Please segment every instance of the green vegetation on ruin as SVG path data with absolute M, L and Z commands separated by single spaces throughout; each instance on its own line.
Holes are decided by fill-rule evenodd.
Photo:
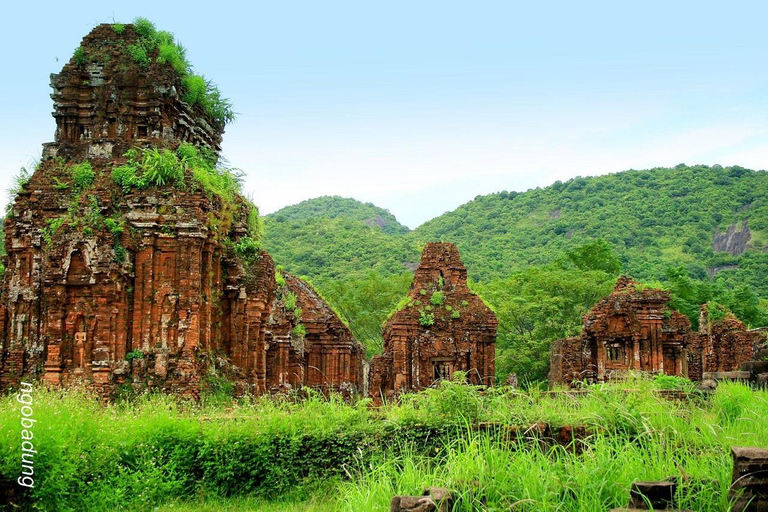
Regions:
M 128 56 L 142 69 L 148 69 L 153 61 L 161 65 L 167 64 L 175 70 L 181 78 L 185 103 L 198 106 L 222 127 L 235 119 L 235 114 L 231 102 L 222 96 L 217 86 L 202 75 L 195 74 L 193 68 L 186 55 L 186 50 L 174 37 L 170 32 L 157 30 L 154 24 L 146 18 L 138 17 L 131 22 L 133 29 L 139 37 L 136 42 L 125 47 Z M 73 55 L 73 62 L 78 65 L 84 65 L 97 56 L 89 56 L 85 48 L 78 46 Z M 116 36 L 122 36 L 126 31 L 126 24 L 114 23 L 112 27 Z
M 199 148 L 191 143 L 181 143 L 175 151 L 165 148 L 131 149 L 124 155 L 127 160 L 125 164 L 115 167 L 111 173 L 112 181 L 126 193 L 151 187 L 179 186 L 186 187 L 190 177 L 192 183 L 202 188 L 205 193 L 220 202 L 221 210 L 213 221 L 213 227 L 225 233 L 231 223 L 235 211 L 244 203 L 248 210 L 247 218 L 248 236 L 240 239 L 234 246 L 235 252 L 249 260 L 253 259 L 260 249 L 263 232 L 263 226 L 256 206 L 242 197 L 242 172 L 218 164 L 218 154 L 204 147 Z
M 768 446 L 768 391 L 755 391 L 743 385 L 722 383 L 713 395 L 698 394 L 685 379 L 632 377 L 625 382 L 590 387 L 583 393 L 552 394 L 497 388 L 482 392 L 459 381 L 444 381 L 439 388 L 403 397 L 402 403 L 369 410 L 366 400 L 353 405 L 315 395 L 215 401 L 203 399 L 201 406 L 164 395 L 144 395 L 106 407 L 95 397 L 73 390 L 34 389 L 35 488 L 31 492 L 38 510 L 164 510 L 302 510 L 386 511 L 392 495 L 418 495 L 426 486 L 443 486 L 455 490 L 461 511 L 476 510 L 572 511 L 601 510 L 626 505 L 632 481 L 680 477 L 679 505 L 702 512 L 728 510 L 728 491 L 731 479 L 731 445 Z M 10 475 L 18 474 L 20 438 L 17 403 L 13 395 L 0 398 L 0 473 Z M 585 425 L 592 436 L 576 442 L 581 450 L 537 442 L 527 426 L 544 421 L 554 429 L 567 425 Z M 688 392 L 688 400 L 668 400 L 655 390 L 671 388 Z M 520 427 L 517 435 L 504 437 L 505 426 Z M 475 429 L 480 422 L 492 422 L 497 428 Z
M 87 238 L 99 233 L 111 237 L 116 263 L 123 263 L 127 256 L 123 236 L 126 226 L 119 210 L 119 196 L 139 190 L 155 188 L 162 189 L 200 190 L 219 205 L 218 215 L 209 215 L 208 224 L 229 247 L 249 265 L 259 256 L 262 244 L 264 226 L 257 207 L 242 196 L 242 174 L 239 170 L 220 165 L 217 154 L 205 147 L 199 148 L 193 144 L 183 143 L 174 150 L 167 148 L 132 148 L 124 155 L 125 163 L 111 168 L 96 168 L 88 161 L 76 162 L 61 158 L 52 158 L 36 165 L 48 179 L 53 180 L 53 187 L 69 199 L 66 213 L 48 220 L 41 233 L 44 244 L 49 247 L 56 238 L 73 231 L 78 231 Z M 9 200 L 6 216 L 13 215 L 13 205 L 17 195 L 26 190 L 32 175 L 23 167 L 8 192 Z M 230 229 L 235 218 L 244 208 L 247 234 L 234 241 L 230 239 Z M 116 186 L 112 203 L 104 203 L 94 191 L 94 187 Z

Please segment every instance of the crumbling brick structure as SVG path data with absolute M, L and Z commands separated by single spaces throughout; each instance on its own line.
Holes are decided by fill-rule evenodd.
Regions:
M 353 336 L 349 329 L 329 306 L 308 283 L 288 273 L 282 273 L 282 279 L 272 308 L 267 331 L 267 386 L 276 391 L 306 386 L 325 391 L 340 391 L 349 396 L 358 395 L 363 391 L 363 368 L 364 348 Z
M 141 36 L 129 25 L 118 35 L 111 24 L 102 24 L 93 29 L 82 41 L 80 49 L 60 73 L 50 75 L 56 123 L 55 143 L 44 144 L 43 158 L 58 156 L 68 158 L 119 157 L 129 148 L 139 145 L 158 145 L 163 141 L 186 141 L 218 151 L 221 143 L 223 126 L 200 109 L 183 101 L 182 77 L 170 64 L 160 65 L 155 57 L 150 65 L 140 65 L 130 54 L 131 48 L 141 47 Z
M 278 288 L 271 256 L 245 243 L 256 238 L 252 221 L 259 212 L 236 192 L 222 193 L 209 185 L 195 177 L 195 169 L 186 166 L 176 181 L 139 187 L 115 181 L 114 173 L 129 160 L 123 154 L 128 150 L 158 151 L 167 156 L 184 143 L 194 144 L 202 154 L 217 154 L 224 126 L 201 107 L 184 103 L 182 77 L 153 50 L 144 68 L 127 51 L 140 37 L 130 24 L 120 34 L 110 25 L 100 25 L 84 38 L 79 52 L 52 80 L 57 127 L 55 141 L 44 146 L 44 159 L 19 192 L 5 221 L 6 271 L 0 286 L 0 392 L 23 380 L 40 378 L 53 385 L 86 385 L 109 397 L 123 388 L 155 388 L 197 397 L 208 376 L 223 371 L 241 391 L 266 392 L 268 377 L 285 369 L 268 368 L 267 331 Z
M 694 380 L 701 380 L 704 373 L 711 372 L 715 373 L 736 371 L 740 369 L 744 362 L 760 359 L 759 353 L 765 341 L 764 335 L 758 330 L 747 330 L 745 324 L 729 313 L 718 321 L 711 321 L 706 303 L 700 307 L 699 332 L 691 334 L 689 343 L 691 352 L 695 355 L 694 364 L 690 365 L 688 377 Z
M 634 281 L 622 275 L 618 281 L 613 293 L 599 302 L 584 318 L 582 334 L 578 337 L 558 340 L 551 344 L 549 384 L 561 383 L 570 384 L 577 381 L 604 382 L 619 374 L 632 370 L 688 377 L 694 380 L 701 380 L 703 371 L 737 371 L 741 364 L 752 359 L 762 339 L 760 334 L 746 331 L 743 324 L 734 318 L 728 316 L 721 322 L 710 325 L 703 316 L 701 332 L 693 332 L 688 318 L 668 307 L 669 292 L 656 289 L 637 290 Z
M 491 385 L 494 381 L 495 361 L 495 345 L 498 322 L 494 314 L 479 297 L 471 292 L 467 285 L 467 271 L 454 244 L 447 243 L 427 243 L 424 249 L 408 295 L 406 305 L 387 320 L 383 328 L 384 354 L 373 358 L 370 365 L 369 394 L 376 401 L 407 391 L 416 391 L 430 386 L 439 380 L 452 378 L 454 371 L 466 371 L 468 380 L 475 384 Z

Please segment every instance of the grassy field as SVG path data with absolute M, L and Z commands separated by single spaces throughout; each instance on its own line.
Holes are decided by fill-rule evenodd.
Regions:
M 307 398 L 259 399 L 194 404 L 159 395 L 142 396 L 130 402 L 105 407 L 89 395 L 74 391 L 33 390 L 35 467 L 32 509 L 46 510 L 271 511 L 308 510 L 388 510 L 391 497 L 397 494 L 420 494 L 425 486 L 443 486 L 456 490 L 459 510 L 598 511 L 626 504 L 632 481 L 680 478 L 679 505 L 698 511 L 727 511 L 731 470 L 730 446 L 768 446 L 768 393 L 737 384 L 722 384 L 713 395 L 699 395 L 681 380 L 636 378 L 621 383 L 593 387 L 581 394 L 522 393 L 503 388 L 480 390 L 453 381 L 381 409 L 370 409 L 366 401 L 351 405 L 313 395 Z M 0 473 L 13 480 L 20 474 L 20 405 L 13 395 L 0 399 Z M 591 434 L 576 447 L 544 442 L 522 428 L 544 421 L 555 430 L 564 425 L 584 425 Z M 660 398 L 657 389 L 678 386 L 691 392 L 687 401 Z

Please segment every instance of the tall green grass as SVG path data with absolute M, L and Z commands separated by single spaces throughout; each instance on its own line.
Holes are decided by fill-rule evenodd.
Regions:
M 602 510 L 626 504 L 631 481 L 679 477 L 681 506 L 699 511 L 727 511 L 731 468 L 730 447 L 735 445 L 768 446 L 768 393 L 737 384 L 722 384 L 712 396 L 692 395 L 688 401 L 672 401 L 659 396 L 656 382 L 638 378 L 618 385 L 596 386 L 581 394 L 521 393 L 502 388 L 481 390 L 453 381 L 379 409 L 369 409 L 367 400 L 352 405 L 316 394 L 280 398 L 250 398 L 232 402 L 204 401 L 199 405 L 163 395 L 142 395 L 130 402 L 104 406 L 94 397 L 80 391 L 34 389 L 35 482 L 33 510 L 153 510 L 161 504 L 164 510 L 388 510 L 390 498 L 397 494 L 419 494 L 426 486 L 445 486 L 458 492 L 458 510 Z M 20 471 L 20 407 L 12 395 L 0 398 L 0 474 L 14 480 Z M 526 426 L 543 420 L 556 429 L 563 425 L 588 425 L 593 433 L 576 450 L 544 442 L 521 429 L 510 435 L 505 426 Z M 477 429 L 480 422 L 491 422 L 491 428 Z

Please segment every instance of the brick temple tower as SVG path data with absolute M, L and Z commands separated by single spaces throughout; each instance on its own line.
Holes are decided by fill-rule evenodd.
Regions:
M 369 393 L 375 401 L 407 391 L 416 391 L 430 386 L 439 380 L 452 378 L 455 371 L 466 372 L 468 380 L 475 384 L 490 385 L 494 383 L 496 334 L 498 321 L 488 306 L 467 287 L 467 271 L 461 260 L 457 247 L 450 243 L 427 243 L 424 249 L 409 292 L 407 304 L 388 319 L 384 327 L 384 355 L 373 357 L 370 370 Z

